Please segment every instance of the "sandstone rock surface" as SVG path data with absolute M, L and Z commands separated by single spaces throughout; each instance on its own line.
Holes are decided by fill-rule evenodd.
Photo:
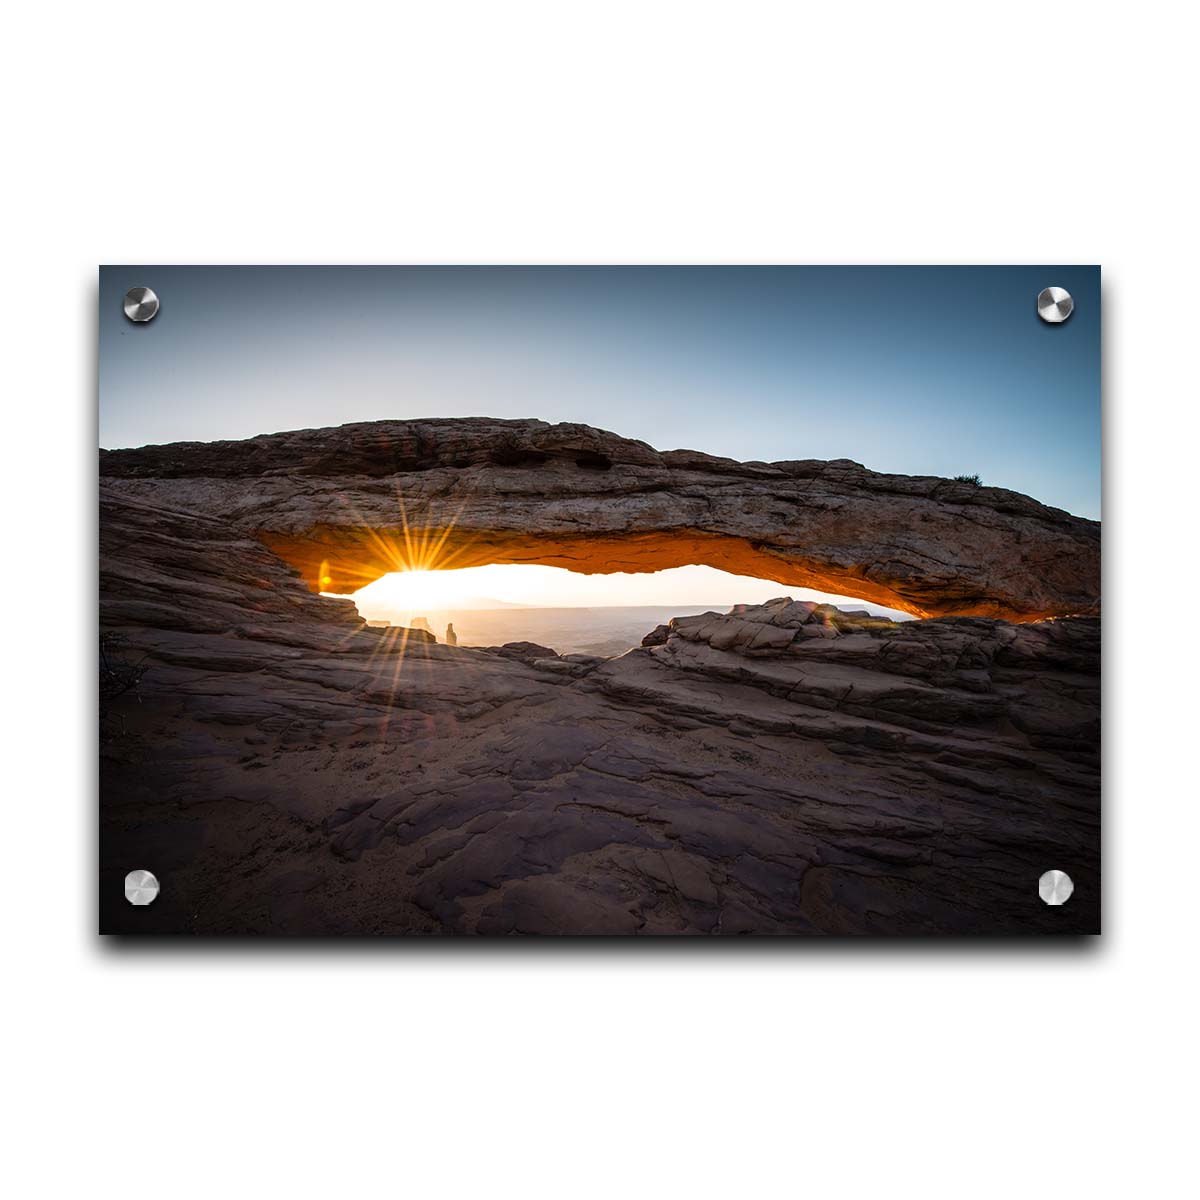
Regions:
M 161 506 L 207 514 L 262 542 L 299 570 L 313 591 L 350 593 L 384 573 L 415 564 L 460 567 L 496 562 L 542 563 L 584 572 L 654 570 L 693 563 L 865 599 L 919 616 L 978 615 L 1021 621 L 1100 613 L 1100 526 L 1007 490 L 935 478 L 877 474 L 850 460 L 741 463 L 686 450 L 664 451 L 589 426 L 474 418 L 371 423 L 271 435 L 230 443 L 188 443 L 101 452 L 100 472 L 110 491 Z
M 182 447 L 108 458 L 101 494 L 101 628 L 139 678 L 136 686 L 104 702 L 101 719 L 101 925 L 108 932 L 336 934 L 781 934 L 1082 933 L 1099 929 L 1099 620 L 1087 616 L 1023 624 L 966 616 L 895 623 L 787 599 L 674 621 L 648 645 L 609 660 L 526 644 L 487 651 L 438 645 L 403 630 L 366 627 L 349 601 L 321 597 L 263 542 L 267 526 L 310 537 L 319 513 L 327 523 L 339 486 L 382 515 L 395 503 L 391 467 L 418 462 L 409 511 L 440 499 L 475 507 L 478 532 L 510 486 L 537 513 L 522 472 L 538 476 L 557 517 L 527 519 L 545 528 L 576 506 L 591 524 L 671 521 L 706 504 L 734 513 L 724 482 L 766 523 L 769 511 L 803 512 L 810 531 L 834 487 L 858 517 L 903 505 L 914 522 L 928 507 L 932 532 L 980 555 L 964 595 L 1003 594 L 996 577 L 1014 582 L 1006 605 L 1024 614 L 1088 586 L 1055 573 L 1028 609 L 1015 582 L 1052 558 L 1022 540 L 1036 533 L 1087 558 L 1088 526 L 1009 494 L 960 498 L 941 481 L 911 481 L 910 501 L 850 463 L 791 469 L 668 460 L 632 442 L 624 452 L 670 488 L 648 509 L 627 478 L 639 464 L 607 454 L 613 444 L 526 422 L 507 445 L 547 447 L 536 466 L 472 463 L 469 440 L 458 464 L 440 462 L 450 450 L 390 435 L 342 451 L 301 436 L 291 470 L 279 442 L 261 438 L 237 451 Z M 126 905 L 120 879 L 133 867 L 154 869 L 164 888 L 152 907 Z M 1062 909 L 1041 903 L 1036 879 L 1051 866 L 1071 873 L 1076 893 Z M 952 575 L 890 573 L 923 602 L 953 596 Z M 1009 565 L 995 577 L 982 547 L 1017 538 Z M 612 492 L 584 493 L 579 475 L 617 481 Z M 554 458 L 551 447 L 569 445 L 589 466 Z

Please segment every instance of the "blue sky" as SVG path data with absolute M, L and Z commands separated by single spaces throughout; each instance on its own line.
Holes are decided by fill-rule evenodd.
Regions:
M 1086 517 L 1100 516 L 1100 273 L 1097 267 L 597 267 L 591 268 L 113 267 L 100 269 L 100 443 L 109 448 L 184 440 L 234 439 L 283 430 L 379 419 L 482 415 L 587 422 L 665 449 L 685 447 L 741 459 L 850 458 L 887 473 L 948 475 L 970 473 Z M 1051 283 L 1070 290 L 1077 310 L 1062 326 L 1047 326 L 1036 317 L 1035 295 Z M 135 327 L 121 313 L 121 296 L 135 284 L 155 288 L 163 307 L 153 322 Z

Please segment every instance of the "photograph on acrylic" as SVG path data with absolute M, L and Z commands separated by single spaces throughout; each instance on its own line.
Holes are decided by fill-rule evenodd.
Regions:
M 1100 932 L 1100 270 L 1095 267 L 108 267 L 99 274 L 99 930 L 117 935 L 396 936 L 900 936 L 1093 934 Z

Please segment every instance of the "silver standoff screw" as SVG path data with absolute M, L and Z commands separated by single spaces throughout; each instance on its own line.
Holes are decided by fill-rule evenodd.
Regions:
M 125 896 L 129 903 L 136 906 L 145 906 L 153 902 L 159 893 L 160 887 L 157 879 L 152 873 L 146 870 L 136 870 L 127 874 L 125 878 Z
M 1037 301 L 1038 314 L 1042 320 L 1048 323 L 1062 323 L 1072 314 L 1074 306 L 1073 298 L 1065 289 L 1051 286 L 1044 289 L 1038 294 Z
M 1070 875 L 1060 870 L 1051 870 L 1044 873 L 1039 880 L 1039 894 L 1044 903 L 1051 906 L 1059 906 L 1065 903 L 1073 893 L 1074 885 Z
M 159 300 L 155 292 L 147 287 L 135 287 L 128 290 L 125 295 L 123 307 L 126 317 L 133 322 L 142 323 L 152 320 L 157 314 L 159 310 Z

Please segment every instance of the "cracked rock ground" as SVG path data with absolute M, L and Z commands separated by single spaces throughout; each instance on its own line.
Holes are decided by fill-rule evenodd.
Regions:
M 1099 931 L 1099 617 L 1083 615 L 1014 623 L 982 616 L 948 616 L 898 623 L 788 599 L 672 621 L 620 658 L 562 657 L 532 643 L 486 649 L 437 645 L 420 635 L 366 627 L 349 601 L 322 597 L 239 516 L 143 477 L 106 481 L 101 490 L 101 630 L 114 663 L 139 669 L 139 683 L 101 706 L 101 926 L 107 933 L 300 934 L 1014 934 Z M 154 870 L 163 888 L 151 907 L 126 905 L 119 880 L 135 867 Z M 1061 909 L 1041 903 L 1036 880 L 1051 867 L 1071 874 L 1076 892 Z

